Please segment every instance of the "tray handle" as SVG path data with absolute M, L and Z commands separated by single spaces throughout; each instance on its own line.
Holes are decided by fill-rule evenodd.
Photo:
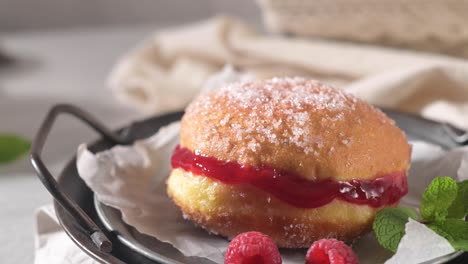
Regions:
M 468 145 L 468 133 L 466 130 L 462 129 L 459 128 L 447 123 L 443 123 L 443 128 L 447 134 L 448 134 L 451 139 L 460 145 L 465 146 L 463 145 Z
M 100 251 L 108 253 L 112 251 L 112 243 L 102 231 L 85 212 L 81 209 L 79 205 L 66 194 L 60 187 L 43 162 L 41 156 L 42 150 L 48 135 L 57 116 L 61 114 L 68 114 L 82 121 L 91 127 L 107 140 L 113 143 L 120 144 L 126 143 L 113 133 L 89 114 L 74 106 L 65 104 L 61 104 L 53 107 L 48 113 L 40 127 L 32 144 L 30 159 L 38 177 L 49 192 L 60 205 L 74 218 L 81 229 L 85 231 Z

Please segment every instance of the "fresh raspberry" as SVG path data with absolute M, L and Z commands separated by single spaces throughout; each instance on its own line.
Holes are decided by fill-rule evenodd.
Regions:
M 246 232 L 235 237 L 230 243 L 227 250 L 224 263 L 227 264 L 281 264 L 282 262 L 281 256 L 277 247 L 273 240 L 268 236 L 259 232 Z
M 351 248 L 341 241 L 334 239 L 320 239 L 322 240 L 315 241 L 309 249 L 306 256 L 306 264 L 358 264 L 358 259 L 354 252 L 353 252 Z

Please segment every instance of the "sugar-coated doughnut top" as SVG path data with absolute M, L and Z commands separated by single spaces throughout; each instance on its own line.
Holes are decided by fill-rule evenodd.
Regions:
M 295 172 L 306 179 L 329 179 L 374 178 L 384 174 L 408 169 L 409 163 L 409 146 L 403 133 L 395 126 L 394 122 L 377 109 L 351 95 L 316 81 L 299 78 L 275 78 L 270 80 L 231 84 L 200 96 L 189 105 L 182 120 L 181 129 L 181 145 L 201 154 L 254 166 L 268 165 L 277 168 Z

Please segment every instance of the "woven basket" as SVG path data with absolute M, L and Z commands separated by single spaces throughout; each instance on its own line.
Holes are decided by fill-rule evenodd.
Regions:
M 468 58 L 468 0 L 257 0 L 262 10 L 265 23 L 268 29 L 274 32 L 289 33 L 302 36 L 309 36 L 366 43 L 370 43 L 437 52 Z

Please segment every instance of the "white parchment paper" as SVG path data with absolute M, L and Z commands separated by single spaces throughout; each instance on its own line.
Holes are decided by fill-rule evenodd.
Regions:
M 187 256 L 197 256 L 207 258 L 218 263 L 223 263 L 223 254 L 229 242 L 224 238 L 209 234 L 183 218 L 181 212 L 167 196 L 165 181 L 170 171 L 170 158 L 179 138 L 179 123 L 174 123 L 163 128 L 156 134 L 150 138 L 138 141 L 131 146 L 116 146 L 109 150 L 94 154 L 87 150 L 86 144 L 79 146 L 77 158 L 77 167 L 80 175 L 86 183 L 95 193 L 101 202 L 118 209 L 122 212 L 123 220 L 128 224 L 134 227 L 140 232 L 156 238 L 161 241 L 170 243 Z M 412 158 L 412 166 L 409 173 L 409 194 L 403 198 L 402 204 L 418 207 L 420 198 L 423 191 L 434 177 L 441 176 L 449 176 L 458 181 L 468 178 L 468 147 L 445 151 L 437 146 L 422 142 L 411 142 L 413 147 Z M 362 263 L 381 263 L 391 256 L 377 244 L 371 234 L 360 240 L 353 246 Z M 283 263 L 304 263 L 304 252 L 297 253 L 291 252 L 283 256 Z

